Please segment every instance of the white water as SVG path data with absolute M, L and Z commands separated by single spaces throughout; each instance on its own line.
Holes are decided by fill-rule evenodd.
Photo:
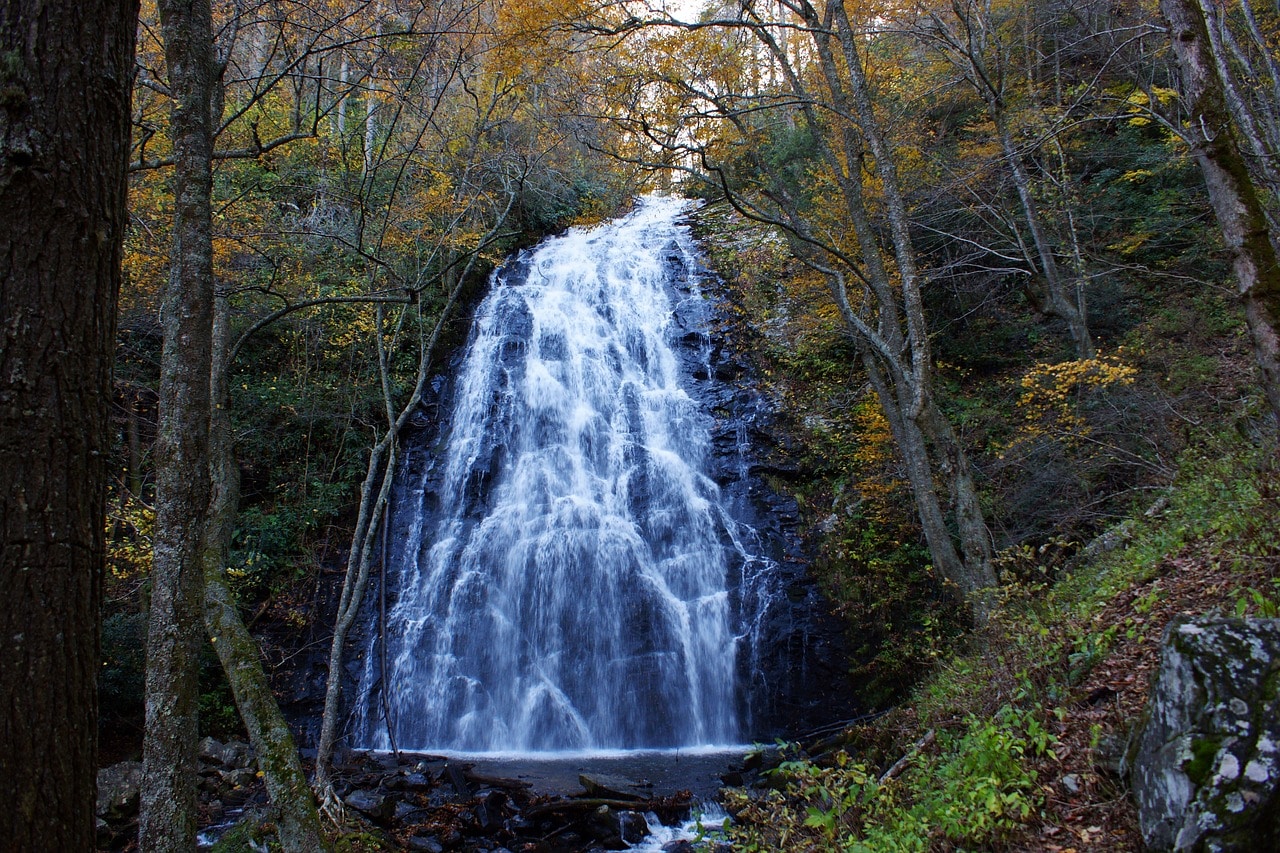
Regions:
M 648 197 L 625 219 L 551 239 L 496 273 L 490 293 L 479 309 L 440 440 L 419 482 L 402 485 L 395 504 L 389 578 L 394 604 L 387 617 L 387 684 L 384 714 L 376 645 L 367 655 L 353 741 L 359 746 L 389 748 L 388 718 L 399 749 L 515 752 L 680 747 L 733 744 L 740 738 L 736 671 L 746 631 L 731 592 L 730 559 L 741 546 L 705 468 L 709 420 L 685 390 L 674 341 L 672 277 L 692 269 L 694 248 L 680 218 L 688 208 L 681 200 Z

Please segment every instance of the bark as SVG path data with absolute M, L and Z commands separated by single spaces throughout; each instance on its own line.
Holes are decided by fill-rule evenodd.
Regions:
M 1265 395 L 1274 416 L 1280 422 L 1280 265 L 1262 202 L 1240 146 L 1237 131 L 1225 101 L 1223 81 L 1218 76 L 1203 12 L 1195 0 L 1161 0 L 1161 9 L 1170 27 L 1173 47 L 1181 75 L 1181 97 L 1188 115 L 1185 137 L 1202 172 L 1232 262 Z
M 202 638 L 202 537 L 209 497 L 208 438 L 209 433 L 213 274 L 211 207 L 213 136 L 211 105 L 216 72 L 212 47 L 211 11 L 207 0 L 160 0 L 159 7 L 173 106 L 171 124 L 175 160 L 173 254 L 162 306 L 163 338 L 157 466 L 156 526 L 148 636 L 143 784 L 139 836 L 140 846 L 151 853 L 194 849 L 196 827 L 198 655 Z
M 211 494 L 204 545 L 203 571 L 205 580 L 204 611 L 206 627 L 232 689 L 237 708 L 249 734 L 274 809 L 279 840 L 286 853 L 312 853 L 329 849 L 313 796 L 290 731 L 268 682 L 255 642 L 239 614 L 225 570 L 238 508 L 239 472 L 234 453 L 232 426 L 230 417 L 227 362 L 230 340 L 229 307 L 225 296 L 217 298 L 213 334 L 214 355 L 211 382 L 212 410 L 209 441 Z
M 930 397 L 916 416 L 904 406 L 895 388 L 886 381 L 880 361 L 864 347 L 863 363 L 883 410 L 900 453 L 932 563 L 952 589 L 958 600 L 969 605 L 975 622 L 984 623 L 991 613 L 991 593 L 997 584 L 988 543 L 989 537 L 967 457 L 949 422 Z M 951 524 L 938 487 L 939 479 L 948 487 L 951 509 Z
M 12 0 L 0 7 L 0 524 L 0 638 L 0 847 L 18 850 L 88 850 L 94 847 L 98 646 L 112 358 L 124 230 L 131 74 L 137 5 L 129 0 L 70 2 L 63 0 Z

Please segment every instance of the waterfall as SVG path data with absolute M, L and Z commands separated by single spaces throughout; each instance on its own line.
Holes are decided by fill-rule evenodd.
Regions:
M 688 392 L 706 331 L 683 329 L 674 317 L 705 317 L 697 287 L 695 249 L 682 219 L 690 204 L 682 200 L 650 196 L 625 218 L 549 239 L 499 268 L 477 313 L 433 446 L 411 449 L 392 506 L 384 651 L 373 636 L 366 656 L 352 742 L 374 748 L 389 748 L 388 722 L 402 750 L 531 751 L 689 747 L 732 744 L 742 736 L 739 672 L 750 653 L 750 615 L 743 615 L 743 565 L 757 566 L 707 469 L 712 417 Z

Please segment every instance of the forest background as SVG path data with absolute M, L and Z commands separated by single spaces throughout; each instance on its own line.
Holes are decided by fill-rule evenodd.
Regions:
M 615 214 L 639 191 L 661 187 L 707 200 L 696 221 L 759 389 L 775 402 L 797 462 L 773 483 L 801 504 L 817 576 L 855 646 L 849 682 L 868 708 L 900 707 L 910 717 L 861 734 L 862 763 L 796 764 L 788 798 L 741 805 L 743 844 L 874 843 L 877 834 L 974 845 L 1061 825 L 1037 775 L 1063 730 L 1066 701 L 1119 642 L 1153 640 L 1143 618 L 1163 593 L 1097 627 L 1092 616 L 1110 597 L 1186 567 L 1216 581 L 1191 593 L 1187 608 L 1275 613 L 1274 446 L 1277 387 L 1276 157 L 1280 136 L 1280 11 L 1246 2 L 1033 0 L 879 3 L 739 2 L 679 17 L 635 3 L 220 2 L 207 9 L 147 0 L 138 32 L 125 281 L 119 303 L 100 698 L 106 756 L 130 753 L 143 725 L 143 705 L 175 710 L 180 755 L 147 759 L 172 771 L 149 785 L 154 836 L 187 837 L 195 818 L 161 814 L 166 804 L 191 811 L 195 732 L 235 733 L 257 698 L 275 703 L 239 664 L 261 657 L 269 673 L 305 643 L 331 644 L 335 671 L 370 571 L 400 433 L 466 331 L 467 311 L 495 263 L 545 234 Z M 869 766 L 936 727 L 952 733 L 901 777 L 867 786 Z M 978 823 L 944 819 L 960 797 L 991 793 L 974 780 L 993 778 L 998 801 Z M 321 806 L 326 806 L 323 756 L 339 735 L 340 685 L 329 682 L 321 740 Z M 1084 546 L 1117 526 L 1134 543 L 1121 559 Z M 250 645 L 231 643 L 237 621 L 259 632 Z

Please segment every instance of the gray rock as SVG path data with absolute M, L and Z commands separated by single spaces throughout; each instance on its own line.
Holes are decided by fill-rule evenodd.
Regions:
M 221 773 L 222 781 L 227 785 L 233 788 L 242 788 L 253 784 L 257 778 L 256 772 L 248 768 L 238 768 L 225 771 Z
M 251 767 L 255 762 L 255 757 L 253 749 L 249 744 L 239 741 L 230 741 L 225 744 L 224 751 L 224 762 L 225 766 L 238 769 Z
M 1280 849 L 1280 662 L 1280 620 L 1200 619 L 1172 622 L 1164 637 L 1160 670 L 1127 761 L 1144 841 L 1153 850 L 1202 851 L 1251 851 Z
M 433 784 L 429 776 L 421 772 L 411 771 L 389 777 L 384 783 L 385 787 L 392 790 L 416 791 L 430 789 Z
M 386 822 L 395 814 L 395 802 L 391 797 L 377 792 L 357 789 L 346 796 L 345 801 L 348 806 L 366 815 L 375 821 Z
M 226 765 L 225 745 L 213 737 L 207 736 L 199 742 L 199 757 L 203 760 L 210 763 L 222 765 Z
M 413 835 L 408 840 L 408 849 L 411 851 L 419 851 L 419 853 L 443 853 L 445 848 L 434 835 Z
M 253 762 L 253 752 L 250 745 L 240 741 L 230 741 L 224 744 L 213 737 L 204 737 L 199 744 L 199 757 L 210 764 L 230 769 L 238 769 L 250 767 Z
M 1086 545 L 1082 550 L 1082 556 L 1086 559 L 1094 559 L 1106 553 L 1116 550 L 1129 542 L 1133 535 L 1134 522 L 1129 519 L 1107 530 Z
M 598 774 L 579 774 L 579 782 L 588 796 L 620 800 L 630 800 L 639 801 L 648 798 L 643 794 L 639 793 L 636 789 L 641 786 L 629 780 L 618 777 Z
M 96 812 L 98 816 L 108 821 L 118 821 L 126 819 L 137 813 L 140 799 L 140 790 L 143 778 L 143 766 L 141 762 L 126 761 L 99 770 L 97 774 L 97 789 Z

